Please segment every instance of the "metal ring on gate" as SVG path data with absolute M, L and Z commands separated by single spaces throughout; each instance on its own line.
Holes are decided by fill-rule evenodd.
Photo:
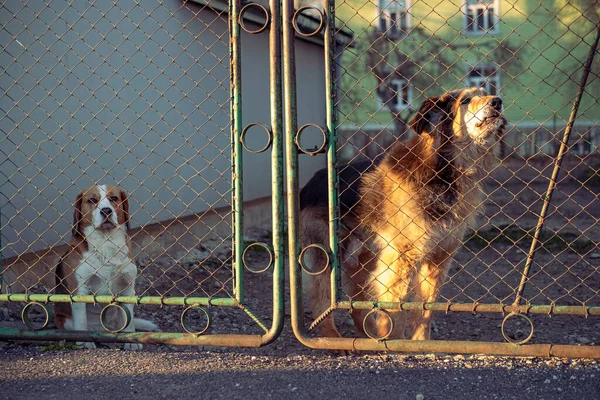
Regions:
M 292 18 L 292 23 L 295 30 L 298 34 L 305 37 L 309 37 L 314 36 L 320 33 L 326 21 L 323 12 L 314 6 L 305 6 L 298 9 L 294 14 Z M 319 23 L 316 29 L 310 32 L 303 32 L 298 25 L 297 21 L 299 16 L 306 10 L 312 10 L 316 11 L 317 15 L 318 15 Z
M 306 124 L 301 127 L 297 132 L 295 138 L 295 143 L 298 149 L 303 153 L 313 156 L 320 153 L 324 151 L 327 146 L 327 135 L 324 129 L 318 125 L 310 123 L 311 124 Z M 320 132 L 323 139 L 323 143 L 318 147 L 312 150 L 304 149 L 301 145 L 300 141 L 301 135 L 304 130 L 309 127 L 313 127 L 317 128 Z
M 240 141 L 243 147 L 248 151 L 252 153 L 260 153 L 265 151 L 272 145 L 273 135 L 270 129 L 267 128 L 264 124 L 258 123 L 251 123 L 244 128 L 241 133 L 240 137 Z M 263 128 L 267 132 L 268 138 L 267 142 L 265 146 L 257 150 L 252 149 L 247 145 L 245 140 L 247 131 L 254 126 L 259 126 Z
M 363 320 L 363 329 L 365 333 L 369 338 L 380 341 L 386 339 L 390 336 L 393 331 L 394 327 L 394 321 L 388 312 L 384 310 L 380 309 L 374 308 L 366 314 Z M 389 328 L 388 332 L 384 335 L 380 336 L 372 334 L 372 332 L 369 332 L 367 320 L 370 316 L 376 317 L 374 316 L 378 313 L 388 318 L 389 324 Z
M 120 303 L 111 303 L 102 308 L 100 315 L 100 321 L 101 325 L 107 332 L 114 333 L 118 333 L 124 330 L 132 321 L 132 317 L 130 312 L 127 306 Z M 125 317 L 123 325 L 119 327 L 114 328 L 108 325 L 106 318 L 106 313 L 111 307 L 117 308 L 118 312 L 122 312 Z
M 518 313 L 512 312 L 505 317 L 501 325 L 501 330 L 502 334 L 506 341 L 515 344 L 519 345 L 527 343 L 533 336 L 534 332 L 534 327 L 533 323 L 530 318 L 522 314 Z M 506 334 L 505 329 L 505 325 L 508 319 L 514 316 L 518 316 L 526 320 L 529 324 L 531 328 L 529 335 L 524 339 L 520 341 L 513 340 Z
M 238 22 L 242 29 L 248 33 L 254 34 L 260 33 L 267 29 L 270 23 L 270 14 L 266 7 L 258 3 L 249 3 L 242 8 L 239 13 Z M 265 21 L 263 25 L 258 28 L 253 30 L 245 26 L 244 21 L 243 15 L 253 7 L 257 7 L 263 11 L 264 15 Z
M 191 305 L 182 312 L 180 320 L 181 324 L 183 328 L 186 332 L 191 334 L 200 335 L 207 331 L 211 323 L 211 319 L 210 315 L 206 309 L 198 305 Z M 191 328 L 186 320 L 186 314 L 192 310 L 198 310 L 202 312 L 206 317 L 206 323 L 204 327 L 198 330 L 194 330 Z
M 316 276 L 326 271 L 330 265 L 330 256 L 328 251 L 323 245 L 319 244 L 311 244 L 302 249 L 298 257 L 298 261 L 303 271 L 310 275 Z M 325 256 L 325 264 L 322 269 L 317 271 L 313 271 L 309 270 L 308 266 L 305 266 L 303 261 L 305 254 L 310 248 L 315 248 L 323 252 Z
M 28 302 L 24 307 L 21 314 L 22 321 L 29 329 L 37 331 L 46 328 L 49 324 L 53 317 L 53 313 L 51 308 L 47 304 L 35 302 Z M 35 325 L 31 319 L 29 313 L 34 306 L 38 306 L 41 307 L 45 315 L 43 324 L 40 326 Z
M 244 250 L 242 254 L 242 262 L 245 268 L 250 272 L 258 274 L 267 271 L 273 264 L 273 254 L 271 248 L 267 244 L 259 242 L 255 242 L 248 245 Z M 261 247 L 265 249 L 269 255 L 269 261 L 265 267 L 261 269 L 254 269 L 250 268 L 245 258 L 247 251 L 254 246 Z

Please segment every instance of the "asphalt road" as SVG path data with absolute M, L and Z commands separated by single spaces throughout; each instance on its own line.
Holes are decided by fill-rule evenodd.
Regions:
M 326 353 L 279 355 L 263 355 L 263 349 L 247 351 L 236 349 L 209 351 L 186 349 L 154 349 L 132 352 L 115 349 L 77 350 L 68 349 L 52 350 L 43 347 L 3 344 L 0 348 L 0 398 L 9 399 L 151 399 L 155 398 L 200 399 L 248 399 L 263 398 L 286 399 L 443 399 L 598 399 L 600 391 L 600 365 L 597 361 L 585 360 L 492 357 L 488 356 L 407 356 L 388 354 L 362 353 L 341 357 Z

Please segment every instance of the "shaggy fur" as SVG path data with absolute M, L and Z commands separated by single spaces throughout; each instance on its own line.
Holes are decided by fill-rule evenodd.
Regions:
M 487 95 L 480 87 L 449 92 L 426 100 L 409 124 L 417 135 L 404 142 L 397 142 L 381 160 L 344 165 L 338 172 L 340 180 L 342 287 L 344 294 L 357 301 L 402 302 L 435 302 L 447 274 L 452 256 L 460 245 L 468 226 L 483 209 L 482 181 L 495 164 L 500 153 L 500 141 L 507 123 L 501 113 L 502 103 L 499 98 Z M 430 338 L 432 311 L 405 312 L 389 310 L 394 328 L 391 332 L 390 319 L 381 315 L 364 320 L 367 310 L 354 310 L 352 314 L 357 332 L 363 337 L 365 327 L 371 337 L 426 340 Z M 327 246 L 329 242 L 327 183 L 325 170 L 316 173 L 301 192 L 300 235 L 303 248 L 316 242 Z M 315 318 L 330 308 L 330 274 L 325 272 L 310 277 L 308 298 Z M 322 270 L 326 263 L 325 255 L 314 248 L 304 254 L 303 265 L 312 270 Z M 323 336 L 340 337 L 331 314 L 319 324 Z

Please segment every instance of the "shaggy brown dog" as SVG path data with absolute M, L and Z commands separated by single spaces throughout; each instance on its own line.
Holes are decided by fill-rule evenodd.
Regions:
M 398 142 L 380 160 L 348 164 L 339 169 L 340 186 L 342 289 L 345 295 L 356 301 L 400 302 L 412 301 L 428 303 L 436 301 L 447 274 L 452 256 L 460 245 L 468 226 L 483 209 L 482 181 L 495 164 L 500 153 L 500 141 L 507 123 L 501 113 L 502 103 L 500 98 L 486 95 L 482 88 L 469 88 L 443 94 L 426 100 L 409 124 L 417 135 L 404 142 Z M 351 313 L 358 333 L 380 338 L 430 339 L 432 311 L 414 311 L 408 316 L 408 312 L 389 310 L 389 317 L 377 312 L 374 318 L 365 318 L 367 310 L 355 310 Z M 329 239 L 327 184 L 327 170 L 321 170 L 316 173 L 301 191 L 300 235 L 302 247 L 317 243 L 327 246 Z M 327 269 L 322 273 L 311 275 L 308 294 L 314 318 L 326 316 L 336 305 L 330 298 L 330 273 Z M 312 247 L 305 251 L 301 261 L 306 270 L 323 270 L 328 261 L 324 252 Z M 331 314 L 320 323 L 321 334 L 328 337 L 340 337 Z

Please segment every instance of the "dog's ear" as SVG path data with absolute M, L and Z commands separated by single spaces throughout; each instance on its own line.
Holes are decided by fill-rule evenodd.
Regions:
M 76 199 L 74 206 L 73 222 L 72 233 L 73 236 L 83 236 L 83 232 L 81 230 L 82 211 L 81 210 L 82 207 L 83 193 L 79 193 Z
M 120 189 L 121 199 L 121 205 L 124 214 L 126 227 L 127 231 L 131 230 L 130 229 L 130 220 L 129 207 L 129 203 L 128 196 L 126 191 L 122 189 Z
M 430 97 L 425 100 L 419 109 L 414 116 L 409 122 L 409 126 L 415 133 L 420 134 L 425 133 L 429 133 L 433 130 L 435 121 L 437 120 L 436 114 L 441 111 L 438 106 L 439 98 L 437 97 Z
M 409 127 L 417 134 L 430 133 L 446 119 L 451 114 L 451 103 L 454 101 L 452 97 L 447 94 L 439 97 L 431 97 L 425 100 L 419 109 L 409 123 Z

